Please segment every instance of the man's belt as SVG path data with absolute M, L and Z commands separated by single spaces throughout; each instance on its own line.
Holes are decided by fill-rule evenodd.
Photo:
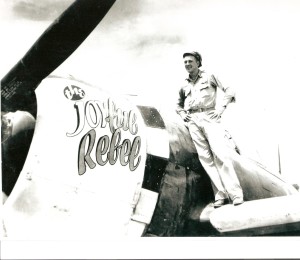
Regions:
M 187 110 L 188 113 L 192 113 L 201 112 L 209 111 L 215 109 L 214 107 L 210 107 L 208 108 L 192 108 Z

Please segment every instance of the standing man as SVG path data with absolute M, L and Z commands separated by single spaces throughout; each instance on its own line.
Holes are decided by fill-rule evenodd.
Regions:
M 185 81 L 185 85 L 179 90 L 179 99 L 177 105 L 177 112 L 186 123 L 188 127 L 191 137 L 194 143 L 201 163 L 211 180 L 215 196 L 214 207 L 219 207 L 223 205 L 230 199 L 235 206 L 243 203 L 243 192 L 238 179 L 236 175 L 230 155 L 232 149 L 226 139 L 226 132 L 220 123 L 221 116 L 229 103 L 235 101 L 235 93 L 228 87 L 223 87 L 220 81 L 213 74 L 208 74 L 203 70 L 199 68 L 202 66 L 202 56 L 197 52 L 188 52 L 183 54 L 184 65 L 189 75 Z M 217 91 L 224 91 L 224 96 L 221 106 L 216 107 L 216 99 Z

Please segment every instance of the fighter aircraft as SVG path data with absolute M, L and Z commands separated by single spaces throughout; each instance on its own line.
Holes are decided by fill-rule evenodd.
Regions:
M 1 81 L 2 134 L 3 188 L 8 197 L 3 206 L 3 237 L 23 239 L 99 238 L 103 237 L 144 236 L 152 237 L 215 236 L 300 235 L 300 198 L 298 189 L 267 170 L 260 163 L 239 156 L 237 147 L 231 140 L 234 162 L 238 177 L 244 192 L 245 203 L 236 207 L 231 204 L 215 209 L 213 205 L 213 190 L 209 179 L 201 165 L 187 129 L 180 118 L 153 107 L 135 103 L 127 96 L 118 96 L 101 88 L 76 79 L 60 77 L 50 74 L 73 53 L 100 22 L 115 2 L 110 0 L 77 0 L 57 18 L 32 46 L 21 60 L 8 73 Z

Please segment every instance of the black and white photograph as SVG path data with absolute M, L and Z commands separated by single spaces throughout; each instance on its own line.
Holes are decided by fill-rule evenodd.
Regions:
M 300 0 L 13 0 L 0 0 L 1 56 L 1 180 L 2 192 L 1 215 L 1 259 L 93 259 L 158 259 L 290 258 L 300 257 L 298 246 L 300 239 L 300 184 L 299 157 L 300 138 L 299 109 L 300 85 L 299 75 L 300 63 Z

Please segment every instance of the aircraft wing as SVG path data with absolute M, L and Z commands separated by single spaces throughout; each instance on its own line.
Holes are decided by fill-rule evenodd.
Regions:
M 294 194 L 294 195 L 275 197 L 258 200 L 248 201 L 241 205 L 237 206 L 229 205 L 229 204 L 213 210 L 212 204 L 207 206 L 207 207 L 202 213 L 199 220 L 203 222 L 209 221 L 216 230 L 223 236 L 248 236 L 271 235 L 289 234 L 287 235 L 295 234 L 299 235 L 300 231 L 300 208 L 297 206 L 300 205 L 300 194 Z

